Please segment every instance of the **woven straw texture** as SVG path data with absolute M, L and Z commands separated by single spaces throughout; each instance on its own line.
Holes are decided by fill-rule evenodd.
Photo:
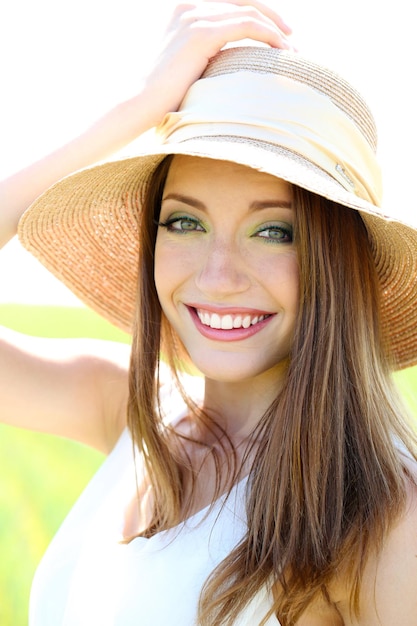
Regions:
M 417 363 L 417 232 L 412 226 L 396 221 L 394 213 L 388 213 L 346 190 L 335 179 L 305 158 L 278 145 L 241 137 L 214 134 L 159 146 L 131 158 L 107 163 L 77 173 L 59 182 L 40 197 L 24 215 L 19 225 L 19 236 L 24 246 L 30 251 L 83 301 L 123 330 L 131 331 L 137 289 L 138 221 L 144 189 L 151 174 L 166 154 L 184 154 L 232 161 L 270 173 L 341 204 L 360 211 L 367 227 L 381 284 L 383 323 L 398 369 Z M 227 49 L 211 61 L 204 75 L 204 79 L 241 70 L 266 73 L 277 73 L 306 84 L 327 97 L 354 122 L 372 148 L 376 148 L 376 131 L 372 116 L 360 95 L 342 79 L 333 73 L 296 55 L 276 50 L 252 47 Z

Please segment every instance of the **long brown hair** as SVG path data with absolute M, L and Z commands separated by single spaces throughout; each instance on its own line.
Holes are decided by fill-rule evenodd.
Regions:
M 248 484 L 247 507 L 248 531 L 240 543 L 210 576 L 201 593 L 198 622 L 204 626 L 231 625 L 249 601 L 266 585 L 275 589 L 272 611 L 284 626 L 292 626 L 314 599 L 329 598 L 329 585 L 342 570 L 351 588 L 350 608 L 358 613 L 361 579 L 368 554 L 379 547 L 386 531 L 404 508 L 406 468 L 397 444 L 412 445 L 413 435 L 405 420 L 392 383 L 389 345 L 382 334 L 380 318 L 380 288 L 367 231 L 359 213 L 295 187 L 293 191 L 295 212 L 294 237 L 300 267 L 300 307 L 285 385 L 256 427 L 257 449 Z M 145 535 L 176 525 L 181 520 L 184 462 L 163 425 L 154 399 L 158 397 L 158 370 L 161 345 L 165 347 L 174 376 L 182 348 L 164 319 L 153 282 L 153 254 L 162 192 L 171 158 L 158 167 L 146 195 L 141 228 L 140 281 L 130 380 L 129 424 L 134 440 L 144 456 L 154 495 L 154 514 Z

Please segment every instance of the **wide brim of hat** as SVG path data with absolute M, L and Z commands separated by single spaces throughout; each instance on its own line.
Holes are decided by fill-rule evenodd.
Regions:
M 197 137 L 175 145 L 160 145 L 154 151 L 146 150 L 132 157 L 109 162 L 84 170 L 63 179 L 38 198 L 22 217 L 18 231 L 22 244 L 85 303 L 128 334 L 132 331 L 138 284 L 138 218 L 146 185 L 158 164 L 167 154 L 180 154 L 235 162 L 276 176 L 331 200 L 361 212 L 370 237 L 382 291 L 382 319 L 395 364 L 398 369 L 417 363 L 417 232 L 413 226 L 398 220 L 388 213 L 348 191 L 328 174 L 299 155 L 273 145 L 237 137 Z

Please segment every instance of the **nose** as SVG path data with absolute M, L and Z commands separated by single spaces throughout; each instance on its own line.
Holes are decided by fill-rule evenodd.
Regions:
M 201 262 L 196 272 L 196 284 L 200 292 L 212 297 L 220 298 L 237 293 L 241 293 L 247 290 L 250 284 L 250 277 L 242 253 L 234 243 L 221 238 L 215 240 L 209 245 L 207 249 L 202 250 Z

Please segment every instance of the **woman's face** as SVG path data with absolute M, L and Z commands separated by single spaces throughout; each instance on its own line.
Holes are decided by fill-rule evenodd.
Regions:
M 285 366 L 291 345 L 299 300 L 297 255 L 292 241 L 293 214 L 291 187 L 286 182 L 264 173 L 231 163 L 191 157 L 178 156 L 173 159 L 164 188 L 155 254 L 155 278 L 158 295 L 165 315 L 183 343 L 192 361 L 203 374 L 212 379 L 233 382 L 249 379 Z

